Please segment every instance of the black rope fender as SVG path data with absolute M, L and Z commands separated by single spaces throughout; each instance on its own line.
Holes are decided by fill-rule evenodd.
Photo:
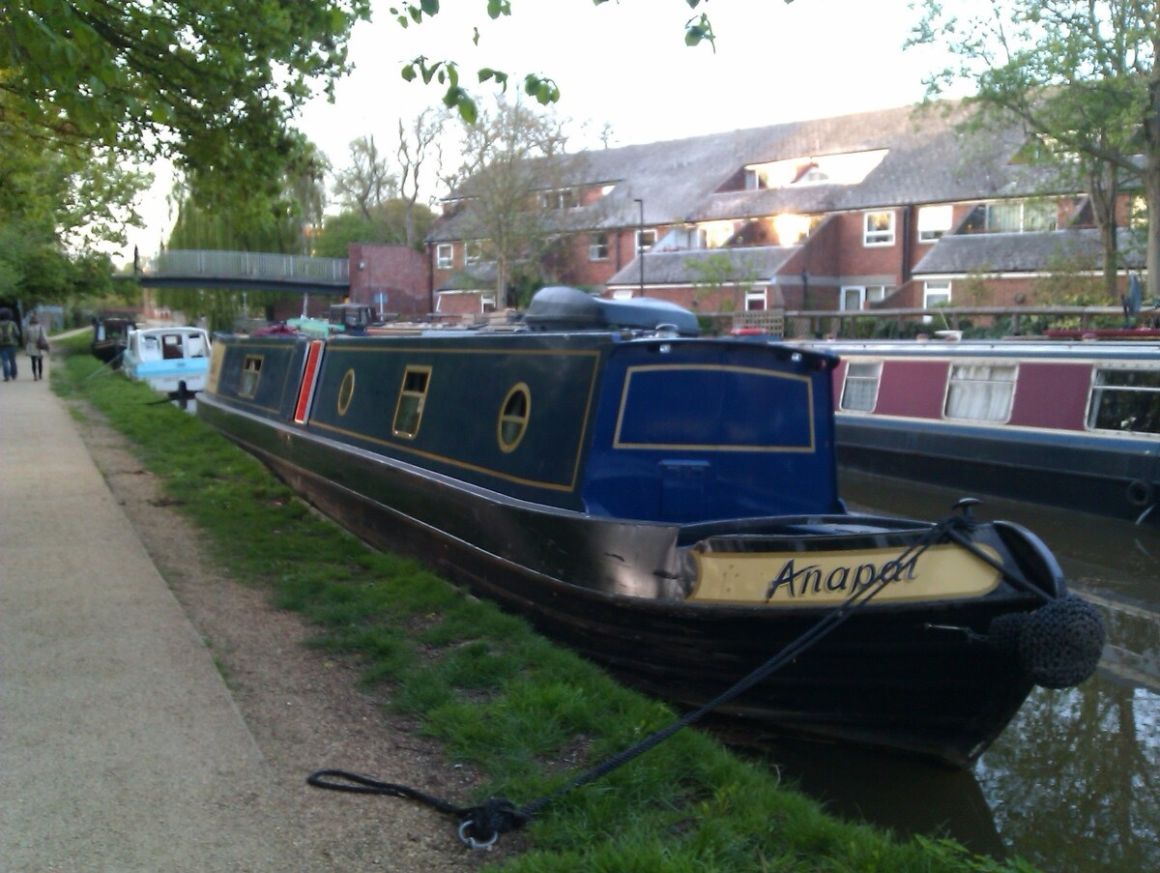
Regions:
M 410 787 L 336 769 L 319 770 L 307 777 L 307 783 L 318 788 L 354 793 L 386 795 L 413 800 L 459 819 L 458 835 L 471 849 L 488 849 L 496 843 L 499 835 L 521 829 L 546 807 L 569 792 L 599 779 L 655 747 L 676 733 L 756 685 L 824 639 L 892 582 L 900 565 L 916 559 L 933 544 L 951 539 L 960 543 L 970 540 L 962 533 L 973 526 L 969 501 L 961 501 L 956 506 L 964 515 L 953 515 L 932 525 L 920 540 L 904 549 L 896 559 L 885 562 L 875 577 L 853 593 L 840 605 L 765 662 L 713 699 L 579 775 L 555 790 L 519 808 L 505 798 L 491 798 L 477 806 L 461 807 Z

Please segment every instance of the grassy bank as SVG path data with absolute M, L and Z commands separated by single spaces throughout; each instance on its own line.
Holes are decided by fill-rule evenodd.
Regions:
M 670 708 L 619 687 L 587 662 L 534 634 L 525 623 L 463 593 L 410 560 L 369 550 L 347 533 L 312 513 L 256 461 L 172 404 L 156 404 L 157 394 L 110 372 L 85 353 L 87 338 L 79 337 L 76 353 L 55 362 L 52 385 L 62 396 L 87 399 L 132 441 L 145 466 L 162 479 L 168 496 L 208 537 L 222 566 L 235 580 L 267 590 L 281 607 L 299 611 L 318 627 L 316 645 L 360 658 L 368 681 L 387 688 L 392 708 L 415 719 L 423 731 L 443 743 L 450 758 L 469 764 L 489 780 L 478 798 L 448 798 L 460 804 L 500 795 L 520 806 L 548 794 L 585 769 L 630 746 L 674 719 Z M 745 763 L 701 732 L 685 730 L 636 760 L 548 805 L 526 828 L 528 850 L 495 868 L 520 873 L 742 871 L 883 871 L 1029 871 L 1029 866 L 974 857 L 953 842 L 919 838 L 901 842 L 869 827 L 843 823 L 826 816 L 816 803 L 780 785 L 771 771 Z

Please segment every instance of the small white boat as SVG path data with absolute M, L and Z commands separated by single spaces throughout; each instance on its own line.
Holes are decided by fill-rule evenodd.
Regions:
M 131 379 L 148 383 L 155 390 L 176 397 L 186 397 L 204 390 L 209 369 L 210 337 L 204 329 L 190 326 L 139 329 L 130 331 L 123 357 L 122 371 Z

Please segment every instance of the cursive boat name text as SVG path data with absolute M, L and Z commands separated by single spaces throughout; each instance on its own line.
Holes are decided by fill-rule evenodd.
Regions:
M 890 583 L 913 581 L 916 577 L 918 555 L 914 555 L 904 560 L 889 560 L 879 566 L 871 562 L 837 566 L 827 572 L 819 565 L 811 564 L 798 569 L 794 559 L 787 560 L 780 571 L 768 584 L 765 599 L 767 603 L 781 592 L 783 599 L 793 599 L 826 593 L 843 592 L 852 595 L 880 580 Z

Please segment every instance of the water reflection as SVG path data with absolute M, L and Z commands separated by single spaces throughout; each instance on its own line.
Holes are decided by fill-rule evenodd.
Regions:
M 1001 737 L 970 772 L 955 772 L 898 759 L 835 748 L 776 746 L 769 754 L 786 776 L 841 815 L 870 821 L 905 835 L 920 833 L 952 836 L 976 851 L 996 856 L 1020 855 L 1049 873 L 1116 873 L 1160 869 L 1160 557 L 1160 523 L 1141 526 L 989 497 L 978 514 L 1020 523 L 1038 534 L 1056 553 L 1073 589 L 1099 606 L 1107 622 L 1110 640 L 1098 674 L 1076 690 L 1036 690 Z M 962 492 L 907 484 L 863 474 L 843 472 L 842 491 L 852 508 L 929 518 L 944 517 Z

